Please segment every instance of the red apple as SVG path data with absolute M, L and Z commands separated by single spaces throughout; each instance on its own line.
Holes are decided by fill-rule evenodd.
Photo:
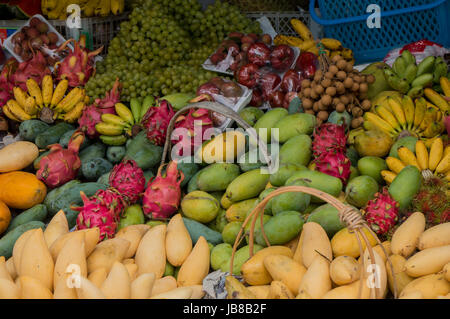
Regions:
M 270 49 L 267 45 L 261 42 L 259 42 L 251 45 L 247 53 L 249 61 L 249 62 L 261 67 L 269 63 L 270 61 L 271 50 Z
M 239 83 L 249 88 L 252 88 L 256 86 L 259 76 L 259 68 L 256 64 L 250 63 L 243 66 L 239 69 L 237 78 Z
M 284 71 L 290 68 L 293 62 L 294 58 L 294 50 L 290 47 L 287 45 L 278 45 L 273 49 L 270 57 L 270 61 L 273 68 L 279 71 Z
M 283 107 L 284 103 L 285 95 L 283 92 L 279 91 L 275 91 L 274 93 L 273 91 L 269 98 L 269 102 L 272 108 L 274 108 Z
M 294 70 L 288 70 L 283 77 L 282 81 L 281 82 L 281 87 L 282 91 L 286 93 L 291 92 L 297 92 L 300 90 L 301 86 L 301 78 L 299 72 L 298 72 Z
M 263 99 L 261 90 L 258 88 L 254 88 L 252 94 L 252 98 L 249 104 L 251 106 L 258 107 L 262 106 L 262 105 L 264 101 Z
M 274 73 L 267 73 L 260 78 L 260 83 L 262 90 L 262 94 L 265 101 L 269 100 L 269 97 L 275 89 L 279 86 L 281 82 L 281 77 Z
M 316 71 L 318 67 L 318 57 L 314 54 L 310 52 L 305 52 L 301 53 L 296 62 L 295 66 L 295 70 L 301 72 L 302 77 L 310 79 L 313 78 Z

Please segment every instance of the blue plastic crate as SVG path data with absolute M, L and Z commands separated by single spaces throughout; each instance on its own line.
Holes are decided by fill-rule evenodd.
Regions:
M 345 47 L 352 49 L 357 63 L 363 63 L 382 60 L 391 49 L 404 46 L 406 44 L 420 40 L 425 39 L 439 43 L 450 48 L 450 0 L 340 0 L 318 0 L 321 17 L 317 16 L 315 9 L 316 0 L 310 0 L 310 14 L 315 21 L 323 26 L 325 37 L 339 39 Z M 366 19 L 371 15 L 365 11 L 370 4 L 378 4 L 381 9 L 381 28 L 368 28 Z

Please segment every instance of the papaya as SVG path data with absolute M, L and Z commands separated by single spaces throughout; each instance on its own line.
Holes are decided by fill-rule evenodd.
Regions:
M 159 146 L 153 144 L 147 139 L 145 130 L 134 137 L 128 145 L 125 158 L 134 159 L 140 168 L 141 167 L 144 171 L 154 167 L 158 165 L 162 156 L 163 148 Z
M 110 146 L 109 148 L 108 146 L 106 153 L 106 157 L 108 161 L 114 164 L 116 164 L 120 163 L 125 156 L 126 152 L 126 147 L 124 146 Z
M 233 180 L 238 177 L 240 173 L 239 166 L 235 164 L 227 163 L 214 163 L 202 169 L 197 180 L 198 189 L 205 192 L 224 191 Z
M 67 148 L 70 140 L 72 136 L 76 131 L 75 129 L 73 130 L 68 131 L 62 135 L 59 141 L 59 143 L 63 148 Z M 91 140 L 89 138 L 85 138 L 80 146 L 80 150 L 82 150 L 91 144 Z
M 91 145 L 80 151 L 79 156 L 82 163 L 83 163 L 95 158 L 104 158 L 106 154 L 106 150 L 107 148 L 104 144 L 100 143 L 95 143 Z
M 190 161 L 185 161 L 181 160 L 177 165 L 177 169 L 181 171 L 183 173 L 184 177 L 183 181 L 181 182 L 180 187 L 182 188 L 187 185 L 195 174 L 200 171 L 200 165 L 194 162 L 192 157 Z
M 39 170 L 40 166 L 40 163 L 41 159 L 51 153 L 49 152 L 51 151 L 44 151 L 46 152 L 41 152 L 39 156 L 34 160 L 33 165 L 33 166 L 36 171 Z
M 198 222 L 192 219 L 183 216 L 183 221 L 191 237 L 192 241 L 194 245 L 200 237 L 200 236 L 204 236 L 207 241 L 215 245 L 219 244 L 223 242 L 221 233 L 217 232 Z
M 47 194 L 47 189 L 44 183 L 37 179 L 36 175 L 26 172 L 20 171 L 8 172 L 0 175 L 0 201 L 3 201 L 8 207 L 25 210 L 43 202 Z
M 0 239 L 0 256 L 4 256 L 6 260 L 11 257 L 13 251 L 14 245 L 18 238 L 24 233 L 30 230 L 39 228 L 44 229 L 45 225 L 42 221 L 31 221 L 30 222 L 20 225 L 16 227 L 5 235 Z
M 81 169 L 81 171 L 86 180 L 91 181 L 97 181 L 102 175 L 107 173 L 111 171 L 114 165 L 107 160 L 103 158 L 95 158 L 84 162 L 82 162 Z
M 24 121 L 20 124 L 19 129 L 19 134 L 22 139 L 26 141 L 34 142 L 37 136 L 42 133 L 46 131 L 50 126 L 46 123 L 42 121 L 34 119 Z

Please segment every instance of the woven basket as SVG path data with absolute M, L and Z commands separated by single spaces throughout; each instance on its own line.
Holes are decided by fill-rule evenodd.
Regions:
M 391 272 L 394 277 L 393 283 L 394 289 L 394 298 L 397 298 L 397 288 L 392 264 L 386 251 L 376 235 L 367 224 L 359 211 L 355 208 L 345 204 L 334 197 L 324 192 L 309 187 L 299 186 L 287 186 L 279 188 L 268 195 L 264 200 L 259 203 L 247 217 L 243 223 L 234 244 L 230 264 L 230 275 L 233 271 L 234 257 L 240 243 L 245 237 L 245 227 L 251 221 L 249 236 L 249 244 L 250 258 L 254 253 L 253 247 L 254 245 L 254 235 L 255 225 L 258 218 L 260 219 L 262 235 L 267 245 L 271 246 L 264 231 L 263 223 L 264 209 L 268 202 L 273 198 L 279 195 L 290 192 L 301 192 L 315 196 L 325 201 L 330 204 L 338 210 L 340 219 L 347 227 L 350 232 L 358 234 L 357 239 L 361 257 L 364 253 L 361 238 L 363 239 L 368 250 L 371 264 L 375 264 L 375 258 L 373 249 L 363 229 L 367 229 L 370 233 L 376 239 L 388 261 Z M 383 297 L 383 292 L 379 287 L 371 290 L 371 298 L 378 299 Z M 360 278 L 360 285 L 357 299 L 361 299 L 364 271 L 361 271 Z M 376 275 L 374 269 L 373 274 Z

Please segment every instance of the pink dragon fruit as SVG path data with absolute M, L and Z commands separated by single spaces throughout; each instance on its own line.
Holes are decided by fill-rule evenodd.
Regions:
M 74 41 L 74 51 L 69 53 L 69 55 L 65 57 L 63 61 L 56 63 L 56 77 L 59 82 L 62 79 L 67 79 L 70 87 L 84 86 L 95 71 L 94 64 L 94 57 L 102 52 L 103 46 L 94 51 L 90 52 L 86 49 L 86 35 L 81 35 L 79 40 L 77 43 L 74 39 L 70 39 L 63 43 L 57 50 L 58 52 L 66 48 L 67 44 Z
M 444 122 L 447 132 L 448 137 L 450 138 L 450 115 L 447 115 L 444 121 Z M 1 106 L 1 102 L 0 104 Z
M 107 191 L 99 190 L 95 195 L 89 198 L 82 192 L 79 192 L 84 205 L 80 207 L 71 207 L 72 210 L 79 212 L 77 219 L 77 230 L 79 230 L 98 227 L 100 231 L 100 240 L 106 239 L 114 237 L 118 225 L 117 206 L 111 205 L 111 197 L 115 196 L 108 190 Z
M 328 175 L 340 178 L 344 185 L 346 184 L 350 175 L 351 171 L 350 172 L 351 162 L 342 151 L 335 150 L 337 151 L 329 151 L 316 158 L 315 161 L 317 171 L 319 171 Z
M 40 85 L 41 85 L 42 80 L 45 75 L 51 75 L 51 72 L 47 65 L 47 61 L 42 53 L 39 51 L 34 54 L 33 58 L 27 61 L 21 62 L 12 77 L 12 81 L 15 86 L 19 86 L 21 88 L 25 91 L 27 91 L 26 83 L 27 79 L 32 78 Z
M 68 149 L 63 149 L 60 144 L 55 144 L 50 146 L 50 153 L 41 159 L 40 163 L 40 167 L 36 174 L 39 180 L 43 181 L 49 188 L 56 188 L 76 178 L 78 172 L 81 165 L 81 161 L 78 155 L 79 148 L 83 142 L 85 137 L 83 133 L 77 130 L 72 136 L 68 145 Z
M 97 123 L 101 122 L 101 114 L 116 114 L 115 109 L 115 104 L 120 102 L 120 90 L 119 88 L 120 84 L 117 78 L 116 81 L 111 91 L 106 93 L 105 97 L 102 99 L 96 99 L 93 105 L 88 106 L 84 109 L 82 114 L 78 121 L 81 129 L 87 136 L 91 138 L 95 138 L 99 136 L 98 132 L 96 131 L 95 126 Z
M 146 182 L 143 171 L 137 164 L 134 160 L 126 159 L 114 167 L 110 175 L 109 180 L 109 185 L 118 191 L 127 202 L 130 205 L 136 203 L 139 199 L 141 195 L 145 190 L 145 186 Z
M 161 167 L 158 172 L 157 176 L 151 179 L 143 197 L 143 210 L 145 214 L 153 219 L 163 219 L 171 217 L 177 210 L 181 199 L 181 190 L 180 185 L 184 178 L 184 174 L 177 169 L 177 162 L 173 161 L 168 164 L 165 178 L 161 174 Z
M 175 128 L 178 129 L 182 128 L 187 129 L 188 135 L 181 135 L 176 138 L 172 138 L 172 144 L 180 144 L 180 150 L 178 154 L 179 156 L 183 156 L 183 150 L 190 150 L 190 154 L 194 154 L 197 148 L 201 146 L 204 140 L 203 137 L 206 130 L 213 127 L 213 122 L 207 109 L 191 109 L 187 115 L 182 115 L 178 117 L 175 124 Z M 195 140 L 196 124 L 200 124 L 200 129 L 197 128 L 197 131 L 201 132 L 201 139 Z
M 375 198 L 369 201 L 364 211 L 364 217 L 368 224 L 376 234 L 383 235 L 387 233 L 394 227 L 398 220 L 399 210 L 399 205 L 390 195 L 387 188 L 383 188 L 382 193 L 375 193 Z
M 318 157 L 323 154 L 329 151 L 340 150 L 344 152 L 346 147 L 347 139 L 345 132 L 345 125 L 338 125 L 331 123 L 324 123 L 318 127 L 314 133 L 314 137 L 312 145 L 313 151 L 314 156 Z
M 164 100 L 157 100 L 157 105 L 153 107 L 150 107 L 146 114 L 144 116 L 142 122 L 146 130 L 148 140 L 154 144 L 160 146 L 164 145 L 166 138 L 167 129 L 170 121 L 175 114 L 174 110 L 168 101 Z
M 13 98 L 13 91 L 14 85 L 11 78 L 13 73 L 15 72 L 18 66 L 17 60 L 11 57 L 4 65 L 2 71 L 0 75 L 0 110 L 7 102 L 7 101 Z

